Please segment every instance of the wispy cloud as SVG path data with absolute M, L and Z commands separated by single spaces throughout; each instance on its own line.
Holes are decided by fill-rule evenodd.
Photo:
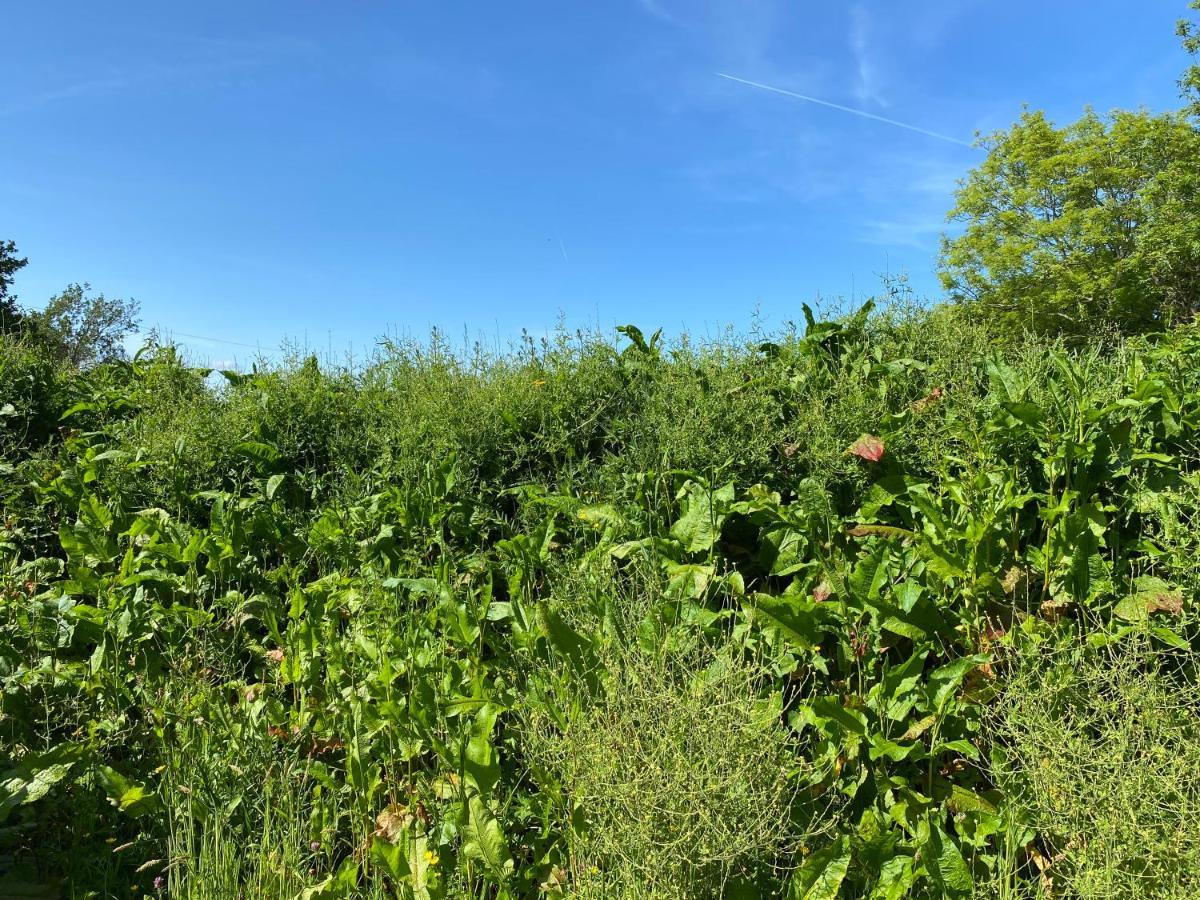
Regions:
M 870 21 L 866 8 L 861 4 L 856 4 L 851 10 L 850 45 L 854 56 L 857 73 L 857 80 L 854 93 L 859 103 L 863 105 L 874 104 L 885 108 L 889 105 L 881 93 L 876 65 L 876 60 L 869 42 Z
M 676 24 L 676 19 L 663 6 L 658 0 L 637 0 L 638 5 L 647 13 L 653 17 L 669 23 Z
M 170 62 L 149 60 L 135 63 L 100 66 L 104 73 L 88 78 L 31 91 L 0 107 L 0 117 L 8 117 L 47 106 L 74 100 L 100 97 L 138 89 L 200 82 L 216 84 L 234 74 L 267 66 L 312 49 L 309 42 L 286 38 L 230 40 L 201 40 L 190 38 L 178 42 L 162 35 L 157 43 L 171 52 Z
M 862 110 L 777 87 L 723 73 L 717 71 L 717 76 L 755 88 L 830 108 L 920 134 L 946 142 L 966 147 L 973 146 L 970 142 L 936 132 L 911 124 L 878 115 Z

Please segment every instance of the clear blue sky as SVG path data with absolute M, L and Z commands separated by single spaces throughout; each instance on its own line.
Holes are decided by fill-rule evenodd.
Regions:
M 1037 2 L 613 0 L 592 3 L 508 2 L 171 2 L 62 0 L 8 4 L 0 57 L 0 237 L 12 237 L 32 261 L 16 282 L 21 302 L 35 306 L 73 280 L 142 302 L 143 318 L 206 359 L 246 358 L 247 348 L 181 336 L 204 335 L 271 349 L 287 336 L 321 349 L 367 348 L 382 331 L 423 335 L 432 324 L 493 339 L 548 329 L 562 313 L 571 325 L 635 323 L 705 333 L 726 322 L 744 327 L 757 307 L 770 325 L 798 316 L 801 301 L 871 293 L 883 272 L 907 272 L 917 289 L 933 294 L 937 240 L 954 186 L 980 152 L 922 133 L 719 77 L 719 71 L 961 140 L 1009 124 L 1027 102 L 1066 122 L 1084 107 L 1177 107 L 1176 79 L 1185 65 L 1172 25 L 1186 10 L 1184 0 L 1041 0 Z

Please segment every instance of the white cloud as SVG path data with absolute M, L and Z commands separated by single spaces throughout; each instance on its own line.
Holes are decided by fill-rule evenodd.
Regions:
M 677 20 L 668 12 L 658 0 L 637 0 L 638 5 L 647 13 L 653 17 L 673 24 L 677 24 Z
M 871 21 L 865 7 L 860 3 L 851 8 L 851 22 L 850 43 L 855 62 L 857 79 L 853 93 L 861 105 L 890 106 L 882 94 L 877 69 L 877 50 L 873 50 L 869 40 Z

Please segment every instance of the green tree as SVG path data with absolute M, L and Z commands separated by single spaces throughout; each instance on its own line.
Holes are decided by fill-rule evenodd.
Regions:
M 1200 62 L 1191 64 L 1179 81 L 1184 95 L 1190 101 L 1190 109 L 1193 115 L 1200 116 Z M 1200 23 L 1184 19 L 1179 21 L 1177 32 L 1181 38 L 1185 50 L 1195 59 L 1200 59 Z M 1188 7 L 1194 10 L 1200 10 L 1200 0 L 1192 0 Z
M 1194 315 L 1200 303 L 1200 132 L 1184 113 L 1153 115 L 1145 111 L 1116 111 L 1107 120 L 1089 109 L 1079 121 L 1058 129 L 1040 112 L 1026 111 L 1015 125 L 982 141 L 988 157 L 961 182 L 949 220 L 965 225 L 957 236 L 943 238 L 940 266 L 943 284 L 952 297 L 1005 327 L 1080 334 L 1110 326 L 1126 332 L 1153 330 Z
M 43 310 L 25 313 L 27 330 L 60 360 L 78 368 L 84 368 L 107 361 L 124 358 L 123 340 L 136 329 L 138 322 L 138 305 L 134 300 L 109 299 L 101 295 L 88 295 L 89 285 L 72 284 L 51 300 Z
M 16 305 L 16 296 L 11 293 L 11 286 L 16 272 L 27 264 L 28 259 L 17 256 L 16 244 L 12 240 L 0 241 L 0 335 L 16 329 L 21 319 L 20 312 Z

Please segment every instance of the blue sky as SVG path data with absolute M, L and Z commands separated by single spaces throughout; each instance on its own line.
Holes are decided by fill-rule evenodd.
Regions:
M 537 335 L 558 322 L 606 327 L 626 322 L 705 334 L 727 324 L 744 327 L 757 309 L 769 326 L 799 316 L 800 303 L 871 294 L 885 272 L 906 273 L 919 292 L 934 294 L 937 239 L 954 185 L 981 153 L 944 139 L 717 76 L 724 73 L 964 141 L 1012 122 L 1026 102 L 1065 123 L 1084 107 L 1177 107 L 1176 79 L 1186 63 L 1172 27 L 1186 9 L 1183 0 L 1061 0 L 1034 2 L 611 0 L 601 3 L 309 2 L 61 2 L 11 4 L 0 59 L 0 237 L 12 237 L 32 262 L 16 282 L 21 302 L 35 306 L 73 280 L 142 302 L 144 324 L 173 336 L 200 360 L 242 360 L 289 338 L 321 350 L 368 349 L 381 332 L 422 335 L 433 325 L 503 343 L 525 327 Z

